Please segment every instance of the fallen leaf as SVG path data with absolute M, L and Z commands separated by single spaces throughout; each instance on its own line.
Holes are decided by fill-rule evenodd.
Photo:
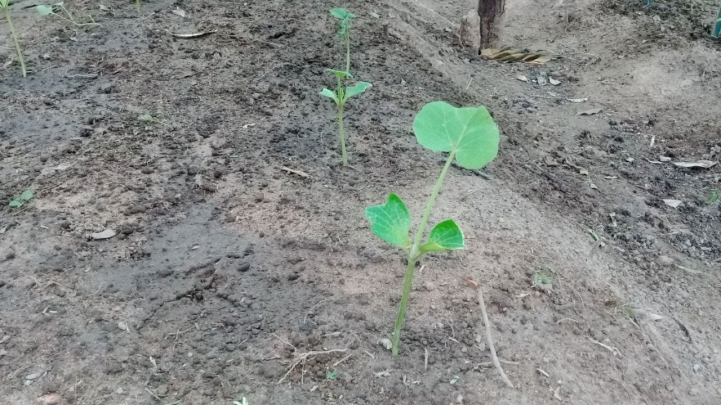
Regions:
M 119 321 L 117 324 L 118 328 L 124 331 L 129 332 L 129 328 L 125 322 Z
M 572 98 L 566 99 L 567 101 L 575 103 L 582 103 L 588 100 L 587 96 L 586 98 Z
M 39 372 L 30 374 L 25 376 L 25 379 L 28 380 L 34 380 L 42 376 L 43 372 L 41 371 Z
M 517 76 L 517 80 L 519 80 L 524 82 L 528 82 L 529 80 L 526 76 L 522 75 L 518 75 L 520 76 Z
M 594 108 L 592 109 L 581 111 L 578 112 L 578 115 L 586 115 L 584 116 L 594 115 L 600 113 L 602 110 L 602 108 Z
M 90 234 L 90 237 L 94 240 L 103 240 L 111 238 L 115 236 L 116 236 L 117 232 L 115 230 L 109 229 L 103 230 L 105 231 Z
M 176 7 L 176 9 L 172 11 L 172 13 L 181 17 L 184 18 L 186 17 L 186 12 L 178 7 Z
M 389 370 L 385 370 L 383 371 L 374 373 L 375 376 L 378 377 L 386 377 L 390 376 L 390 374 Z
M 673 208 L 676 208 L 682 204 L 682 202 L 681 200 L 671 199 L 663 199 L 663 202 L 667 205 Z
M 560 81 L 551 77 L 549 79 L 550 84 L 551 84 L 555 86 L 560 85 L 561 83 Z
M 153 122 L 156 120 L 149 114 L 143 114 L 138 117 L 138 119 L 139 121 L 144 122 Z
M 693 162 L 673 162 L 674 165 L 678 167 L 689 168 L 705 168 L 707 169 L 712 167 L 716 165 L 718 162 L 711 161 L 707 160 L 699 160 L 701 161 Z

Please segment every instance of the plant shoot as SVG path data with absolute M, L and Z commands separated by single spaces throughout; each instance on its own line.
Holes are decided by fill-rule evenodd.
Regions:
M 351 20 L 356 16 L 344 8 L 334 8 L 330 10 L 332 16 L 339 20 L 340 27 L 338 33 L 340 37 L 344 39 L 345 44 L 346 48 L 346 58 L 345 71 L 350 73 L 350 30 Z
M 333 100 L 337 107 L 337 114 L 339 137 L 341 145 L 343 167 L 348 165 L 348 158 L 346 149 L 344 123 L 343 114 L 345 105 L 350 98 L 363 93 L 373 85 L 367 82 L 359 82 L 352 86 L 344 88 L 342 82 L 344 78 L 352 78 L 349 72 L 330 69 L 325 70 L 336 75 L 337 81 L 337 86 L 335 91 L 324 88 L 319 94 Z
M 20 64 L 23 78 L 27 76 L 27 72 L 23 55 L 19 42 L 18 36 L 16 31 L 11 17 L 11 13 L 9 8 L 10 0 L 0 0 L 0 5 L 6 18 L 14 44 L 18 58 Z
M 36 11 L 42 16 L 48 16 L 52 15 L 64 20 L 72 24 L 77 27 L 90 27 L 97 26 L 100 24 L 93 22 L 92 16 L 88 15 L 91 22 L 87 23 L 78 23 L 70 12 L 65 8 L 63 3 L 61 2 L 55 4 L 51 6 L 45 5 L 36 5 Z M 56 13 L 56 10 L 62 12 L 60 13 Z M 61 14 L 64 12 L 65 16 Z
M 370 221 L 372 232 L 381 239 L 404 250 L 407 255 L 407 266 L 400 305 L 392 338 L 392 354 L 395 358 L 398 354 L 400 335 L 408 303 L 416 262 L 426 253 L 465 249 L 464 236 L 458 225 L 451 219 L 441 221 L 432 228 L 425 243 L 421 243 L 432 209 L 448 170 L 454 160 L 462 167 L 471 170 L 481 168 L 495 159 L 498 151 L 499 131 L 486 107 L 456 108 L 440 100 L 425 105 L 415 118 L 413 127 L 416 138 L 422 146 L 433 151 L 450 153 L 427 202 L 423 216 L 414 238 L 410 240 L 411 216 L 403 201 L 395 194 L 390 194 L 385 204 L 368 207 L 365 214 Z

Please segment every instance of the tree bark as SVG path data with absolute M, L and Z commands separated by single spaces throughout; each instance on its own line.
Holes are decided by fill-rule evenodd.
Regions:
M 489 47 L 494 41 L 494 35 L 496 19 L 504 14 L 505 10 L 505 0 L 479 0 L 477 12 L 480 18 L 480 40 L 479 55 L 482 49 Z

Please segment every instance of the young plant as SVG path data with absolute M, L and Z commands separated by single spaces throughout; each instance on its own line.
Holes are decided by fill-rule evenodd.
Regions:
M 13 24 L 9 7 L 10 5 L 10 0 L 0 0 L 0 5 L 7 20 L 11 35 L 13 39 L 15 47 L 18 57 L 22 72 L 22 76 L 26 77 L 27 73 L 24 59 L 17 34 Z
M 61 2 L 55 4 L 51 6 L 45 5 L 36 5 L 36 11 L 42 16 L 48 16 L 52 15 L 60 18 L 72 24 L 77 27 L 91 26 L 98 26 L 99 24 L 94 22 L 91 15 L 88 16 L 91 22 L 89 23 L 78 23 L 70 12 L 65 8 L 63 3 Z M 64 13 L 67 17 L 55 12 L 56 9 Z
M 22 207 L 25 203 L 31 201 L 34 197 L 34 192 L 30 190 L 24 190 L 20 196 L 10 201 L 9 206 L 11 208 L 18 208 Z
M 419 143 L 426 148 L 438 152 L 449 152 L 448 157 L 444 166 L 427 202 L 425 211 L 413 240 L 409 237 L 411 218 L 404 202 L 395 194 L 390 194 L 385 204 L 366 208 L 366 215 L 370 221 L 372 232 L 381 239 L 404 250 L 407 256 L 407 266 L 401 300 L 392 339 L 392 356 L 397 357 L 401 332 L 411 289 L 415 266 L 420 257 L 427 253 L 461 249 L 465 248 L 463 233 L 454 220 L 450 219 L 442 221 L 433 227 L 425 243 L 421 243 L 430 214 L 448 170 L 455 159 L 460 166 L 469 169 L 480 169 L 494 159 L 497 155 L 499 139 L 499 130 L 485 107 L 457 108 L 439 100 L 425 105 L 415 118 L 413 126 L 415 135 Z
M 326 69 L 326 71 L 335 74 L 337 79 L 337 87 L 335 91 L 324 88 L 319 94 L 333 100 L 337 107 L 337 117 L 339 128 L 339 137 L 341 146 L 343 166 L 348 166 L 348 161 L 345 140 L 344 120 L 343 119 L 344 106 L 351 97 L 364 93 L 373 84 L 366 82 L 359 82 L 352 86 L 344 88 L 342 84 L 344 78 L 352 78 L 349 72 L 330 69 Z
M 718 11 L 715 23 L 712 26 L 712 31 L 711 33 L 712 37 L 717 38 L 721 38 L 721 6 Z
M 351 20 L 356 16 L 344 8 L 334 8 L 330 10 L 332 16 L 339 20 L 340 27 L 338 33 L 341 38 L 343 38 L 346 46 L 346 60 L 345 71 L 350 73 L 350 28 Z

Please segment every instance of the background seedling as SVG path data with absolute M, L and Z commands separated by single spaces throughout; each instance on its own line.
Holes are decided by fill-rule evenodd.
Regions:
M 331 15 L 339 20 L 340 27 L 338 33 L 344 40 L 346 47 L 346 60 L 345 71 L 350 73 L 350 28 L 351 20 L 356 16 L 344 8 L 334 8 L 330 10 Z
M 348 166 L 348 160 L 345 141 L 345 134 L 343 116 L 344 107 L 347 101 L 352 97 L 363 93 L 372 86 L 369 82 L 359 82 L 350 87 L 344 88 L 342 84 L 342 79 L 352 77 L 348 72 L 329 69 L 325 71 L 335 74 L 337 79 L 337 87 L 335 91 L 324 88 L 319 94 L 329 98 L 335 102 L 338 112 L 337 117 L 339 128 L 339 137 L 341 146 L 343 166 Z
M 78 23 L 70 12 L 65 8 L 63 3 L 61 2 L 55 4 L 51 6 L 45 5 L 36 5 L 36 11 L 42 16 L 48 16 L 52 15 L 60 18 L 78 27 L 98 26 L 99 24 L 94 22 L 91 15 L 88 16 L 91 22 L 89 23 Z M 64 16 L 55 12 L 56 9 L 64 13 L 67 17 Z
M 22 76 L 26 77 L 27 73 L 24 59 L 17 34 L 17 33 L 13 24 L 9 7 L 10 3 L 10 0 L 0 0 L 0 9 L 1 7 L 8 23 L 18 57 L 22 72 Z
M 465 248 L 463 232 L 452 219 L 445 220 L 433 227 L 425 244 L 420 244 L 432 209 L 450 165 L 456 160 L 461 167 L 468 169 L 480 169 L 495 158 L 498 150 L 499 136 L 498 129 L 486 107 L 456 108 L 444 102 L 438 101 L 425 105 L 415 118 L 413 126 L 414 132 L 419 143 L 426 148 L 438 152 L 449 152 L 447 160 L 427 202 L 426 209 L 412 243 L 409 236 L 411 221 L 410 214 L 403 201 L 396 194 L 390 194 L 385 204 L 366 208 L 366 215 L 370 221 L 372 232 L 381 239 L 404 250 L 407 254 L 408 265 L 406 271 L 402 296 L 392 340 L 392 356 L 397 356 L 401 331 L 410 293 L 416 263 L 421 256 L 427 253 L 461 249 Z
M 34 192 L 30 190 L 25 190 L 20 196 L 10 201 L 9 206 L 12 208 L 18 208 L 22 207 L 25 203 L 31 201 L 34 197 Z

